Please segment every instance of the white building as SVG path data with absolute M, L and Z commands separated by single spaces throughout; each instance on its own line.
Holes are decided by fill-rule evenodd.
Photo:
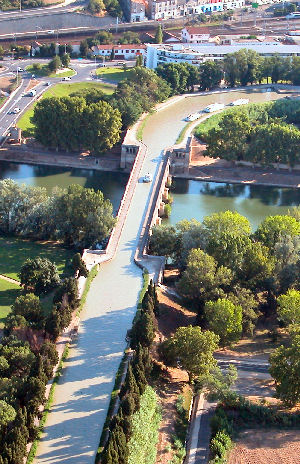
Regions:
M 159 19 L 166 19 L 178 17 L 186 15 L 186 0 L 149 0 L 149 13 L 150 19 L 158 20 Z
M 137 56 L 140 55 L 144 56 L 146 51 L 146 45 L 142 44 L 127 44 L 123 45 L 96 45 L 91 48 L 91 54 L 94 56 L 101 56 L 108 59 L 111 57 L 112 53 L 114 54 L 114 59 L 127 60 L 131 60 L 136 59 Z
M 187 14 L 193 14 L 210 13 L 219 12 L 223 11 L 224 7 L 224 3 L 223 0 L 189 0 L 186 5 L 187 10 Z
M 199 44 L 147 44 L 147 51 L 146 68 L 155 69 L 159 64 L 172 63 L 177 63 L 186 62 L 193 65 L 198 65 L 208 60 L 222 60 L 229 53 L 233 53 L 245 48 L 256 51 L 263 56 L 272 56 L 276 54 L 283 57 L 296 56 L 300 56 L 300 45 L 284 45 L 280 42 L 266 43 L 262 43 L 238 43 L 231 45 L 216 45 L 215 43 Z
M 210 37 L 210 32 L 208 28 L 206 27 L 189 27 L 187 26 L 181 30 L 181 36 L 182 42 L 191 43 L 204 43 L 209 41 Z

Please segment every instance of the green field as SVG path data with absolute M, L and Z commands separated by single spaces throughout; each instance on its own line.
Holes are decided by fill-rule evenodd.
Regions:
M 75 75 L 75 71 L 74 70 L 70 68 L 70 69 L 64 72 L 60 73 L 49 73 L 49 69 L 47 64 L 43 65 L 42 64 L 40 69 L 36 69 L 33 65 L 30 65 L 25 68 L 28 72 L 33 74 L 38 77 L 45 77 L 45 76 L 57 78 L 67 77 Z
M 20 291 L 20 287 L 16 284 L 11 283 L 0 278 L 0 329 L 3 328 L 3 324 L 4 320 L 9 312 L 10 312 L 10 308 L 11 306 L 19 295 Z
M 106 80 L 117 83 L 126 78 L 126 77 L 130 77 L 131 70 L 130 69 L 110 68 L 101 67 L 96 69 L 96 75 L 97 75 L 105 80 Z
M 78 83 L 61 83 L 49 88 L 49 89 L 44 92 L 42 98 L 48 98 L 52 96 L 57 97 L 61 97 L 70 95 L 71 93 L 86 89 L 97 89 L 101 90 L 106 94 L 112 94 L 114 90 L 114 87 L 108 84 L 96 83 L 80 82 Z M 20 117 L 16 125 L 21 128 L 24 132 L 24 136 L 28 136 L 32 135 L 33 126 L 30 121 L 30 119 L 33 115 L 35 103 Z
M 70 266 L 70 260 L 74 253 L 73 249 L 72 251 L 59 246 L 51 244 L 43 244 L 38 242 L 34 242 L 13 237 L 0 237 L 0 273 L 18 281 L 18 273 L 22 265 L 27 258 L 33 258 L 39 256 L 50 260 L 55 263 L 61 275 L 69 275 L 73 272 Z

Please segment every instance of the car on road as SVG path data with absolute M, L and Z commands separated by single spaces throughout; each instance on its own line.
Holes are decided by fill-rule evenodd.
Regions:
M 20 67 L 18 67 L 17 70 L 19 72 L 24 72 L 24 69 Z
M 149 183 L 152 182 L 152 177 L 150 173 L 147 173 L 143 178 L 143 182 L 145 183 Z
M 18 107 L 17 107 L 12 110 L 12 114 L 17 114 L 22 110 Z
M 28 92 L 28 96 L 32 97 L 36 95 L 36 91 L 37 90 L 33 89 Z
M 62 81 L 70 81 L 71 79 L 71 77 L 67 76 L 65 77 L 64 78 L 63 76 Z
M 51 84 L 51 82 L 47 82 L 46 81 L 45 86 L 50 86 Z

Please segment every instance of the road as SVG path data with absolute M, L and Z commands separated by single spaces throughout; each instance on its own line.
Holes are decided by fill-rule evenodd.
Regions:
M 61 78 L 38 77 L 38 84 L 35 88 L 37 92 L 36 97 L 31 97 L 26 93 L 26 89 L 32 77 L 30 73 L 25 71 L 18 74 L 22 80 L 22 84 L 13 97 L 5 107 L 0 110 L 0 142 L 2 141 L 8 130 L 17 120 L 21 115 L 41 94 L 52 86 L 61 82 Z M 70 83 L 90 81 L 90 82 L 94 82 L 94 68 L 100 64 L 95 64 L 95 62 L 90 60 L 71 60 L 70 67 L 76 71 L 76 75 L 72 76 Z M 0 73 L 0 76 L 15 76 L 17 72 L 17 68 L 20 67 L 24 69 L 33 63 L 39 63 L 44 64 L 48 62 L 48 60 L 35 59 L 28 59 L 26 60 L 7 60 L 3 62 L 4 66 L 7 68 L 4 72 Z M 20 108 L 20 113 L 14 115 L 12 112 L 16 107 Z M 126 62 L 127 67 L 134 66 L 135 62 L 133 61 Z M 108 66 L 117 67 L 116 61 L 108 63 Z M 51 84 L 49 86 L 45 86 L 46 82 Z
M 272 396 L 272 390 L 270 386 L 271 377 L 268 371 L 269 363 L 264 359 L 247 357 L 231 356 L 219 354 L 216 357 L 220 369 L 227 369 L 230 363 L 237 367 L 238 377 L 234 390 L 238 393 L 245 396 L 256 396 L 263 397 Z M 197 411 L 192 430 L 191 447 L 191 451 L 189 457 L 188 464 L 205 464 L 208 462 L 209 452 L 210 430 L 210 421 L 217 403 L 208 401 L 201 394 Z

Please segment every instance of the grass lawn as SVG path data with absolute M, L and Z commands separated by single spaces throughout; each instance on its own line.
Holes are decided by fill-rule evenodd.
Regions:
M 124 69 L 109 67 L 100 67 L 96 69 L 96 74 L 105 80 L 111 81 L 117 83 L 126 78 L 126 77 L 130 77 L 131 70 L 129 69 Z
M 33 65 L 30 65 L 26 67 L 26 71 L 35 75 L 39 77 L 43 77 L 47 76 L 53 78 L 60 78 L 65 77 L 72 76 L 76 73 L 75 72 L 72 68 L 64 72 L 60 73 L 50 73 L 49 75 L 49 69 L 47 64 L 43 65 L 42 64 L 40 69 L 36 69 Z
M 19 296 L 20 292 L 20 287 L 16 284 L 11 283 L 4 280 L 0 278 L 0 329 L 3 328 L 3 324 L 4 320 L 10 311 L 10 306 L 14 303 L 15 299 Z
M 0 274 L 2 274 L 17 280 L 19 279 L 17 275 L 22 265 L 27 258 L 33 258 L 39 256 L 45 258 L 47 258 L 56 264 L 60 275 L 71 275 L 72 269 L 69 264 L 70 260 L 74 253 L 74 250 L 68 250 L 59 246 L 47 243 L 45 244 L 34 242 L 13 237 L 0 237 Z
M 111 85 L 93 82 L 80 82 L 78 83 L 61 83 L 49 88 L 49 89 L 44 92 L 42 98 L 57 97 L 61 97 L 70 95 L 71 93 L 86 89 L 93 89 L 93 88 L 101 90 L 106 94 L 113 94 L 114 89 Z M 28 136 L 32 135 L 33 126 L 30 121 L 30 119 L 33 115 L 35 103 L 20 117 L 17 123 L 18 127 L 20 127 L 24 132 L 24 136 Z

